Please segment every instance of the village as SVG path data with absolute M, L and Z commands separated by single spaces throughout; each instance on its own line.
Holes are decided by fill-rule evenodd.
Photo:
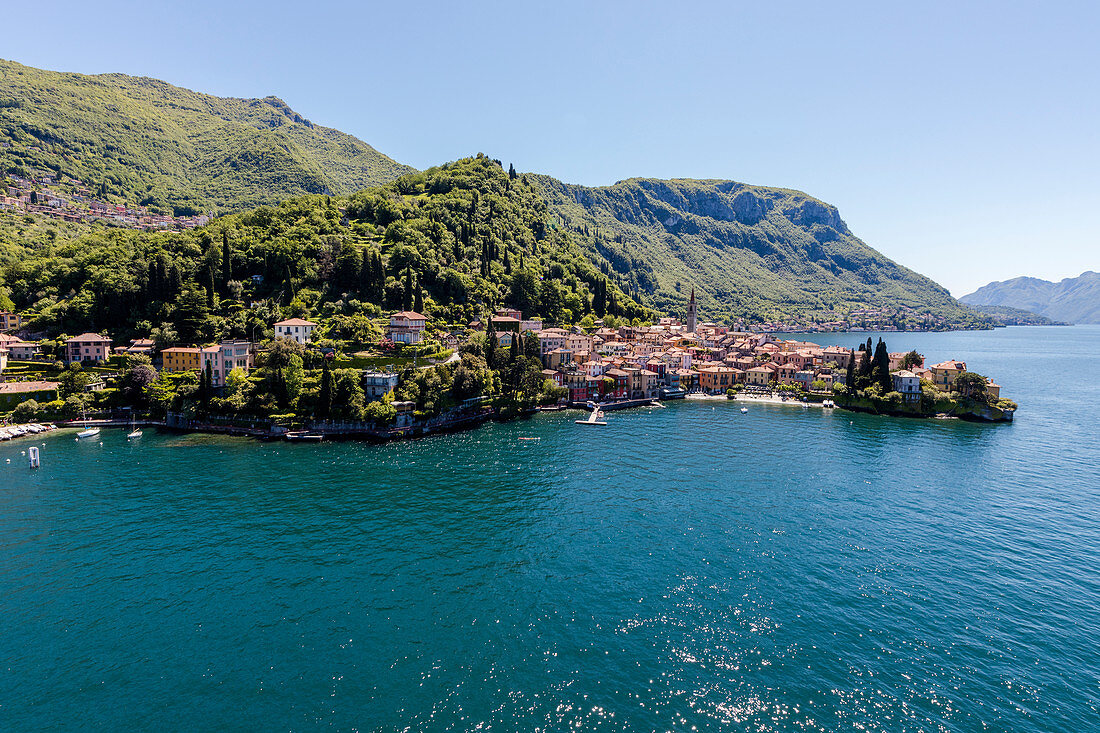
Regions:
M 9 172 L 0 190 L 0 210 L 5 209 L 29 215 L 38 214 L 66 222 L 92 223 L 99 222 L 118 227 L 145 230 L 170 229 L 191 229 L 206 225 L 210 220 L 210 215 L 175 216 L 149 211 L 147 207 L 134 204 L 120 205 L 98 200 L 84 182 L 65 176 L 61 176 L 49 170 L 35 170 L 29 179 Z
M 732 330 L 718 323 L 699 323 L 693 292 L 685 321 L 666 317 L 651 325 L 583 328 L 545 327 L 540 319 L 525 319 L 519 310 L 500 308 L 485 322 L 475 321 L 460 330 L 432 326 L 427 316 L 410 310 L 390 315 L 379 353 L 396 354 L 430 344 L 445 363 L 458 361 L 458 349 L 471 338 L 485 339 L 490 332 L 502 351 L 513 348 L 513 341 L 536 339 L 545 384 L 556 386 L 554 401 L 542 408 L 601 406 L 608 408 L 690 397 L 722 396 L 742 399 L 821 400 L 845 393 L 864 351 L 779 338 L 772 334 Z M 11 409 L 28 398 L 47 404 L 58 398 L 59 377 L 25 369 L 7 370 L 8 364 L 57 363 L 90 367 L 97 376 L 85 380 L 84 391 L 102 391 L 113 375 L 109 367 L 128 355 L 138 355 L 164 374 L 205 376 L 214 391 L 224 391 L 233 373 L 246 377 L 274 342 L 284 341 L 305 348 L 316 348 L 318 323 L 302 318 L 289 318 L 271 324 L 274 338 L 264 344 L 233 338 L 202 345 L 157 347 L 152 338 L 140 338 L 116 345 L 108 335 L 89 332 L 53 342 L 54 354 L 44 351 L 44 342 L 25 340 L 16 334 L 25 331 L 21 315 L 3 311 L 0 324 L 0 409 Z M 965 361 L 949 360 L 928 366 L 917 352 L 890 352 L 888 388 L 879 388 L 903 403 L 919 403 L 925 386 L 947 395 L 958 390 L 957 377 L 969 373 Z M 365 401 L 391 400 L 402 376 L 397 368 L 359 369 L 358 378 Z M 998 402 L 1001 386 L 983 376 L 984 384 L 978 385 L 985 401 Z M 412 407 L 396 402 L 395 407 L 408 427 Z M 427 359 L 419 368 L 429 368 L 433 362 Z M 330 345 L 325 352 L 332 357 L 336 352 Z M 493 395 L 477 396 L 482 403 Z

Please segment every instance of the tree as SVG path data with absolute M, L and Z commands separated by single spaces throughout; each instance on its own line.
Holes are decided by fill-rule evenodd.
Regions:
M 87 386 L 91 381 L 91 377 L 88 373 L 84 372 L 79 362 L 74 362 L 68 365 L 66 370 L 61 376 L 58 389 L 59 395 L 62 399 L 77 395 L 83 395 Z
M 150 364 L 138 362 L 131 365 L 123 374 L 119 382 L 121 394 L 127 403 L 136 407 L 144 407 L 148 404 L 147 399 L 147 387 L 157 379 L 157 372 Z
M 866 388 L 871 382 L 872 363 L 870 350 L 861 348 L 860 353 L 860 358 L 855 381 L 855 386 L 860 389 Z
M 403 310 L 408 311 L 412 309 L 412 277 L 410 267 L 406 264 L 403 295 Z
M 924 357 L 915 350 L 912 350 L 904 355 L 900 363 L 900 368 L 904 370 L 908 370 L 913 368 L 922 366 L 924 362 Z
M 222 272 L 223 286 L 228 292 L 228 283 L 233 279 L 232 264 L 232 256 L 227 229 L 222 231 Z
M 209 306 L 205 292 L 192 283 L 180 293 L 176 300 L 175 327 L 180 339 L 187 343 L 195 343 L 205 340 L 209 326 Z
M 29 422 L 36 416 L 40 408 L 39 403 L 33 399 L 28 399 L 18 404 L 12 413 L 13 420 L 18 423 Z
M 499 342 L 492 320 L 491 313 L 485 317 L 487 333 L 485 352 L 485 357 L 487 364 L 490 369 L 495 369 L 497 365 L 498 348 Z
M 243 411 L 248 402 L 250 382 L 244 369 L 238 367 L 231 370 L 226 377 L 226 398 L 234 411 L 239 412 Z
M 855 369 L 856 357 L 854 351 L 850 350 L 846 371 L 846 377 L 845 382 L 846 386 L 850 388 L 854 387 L 855 375 Z
M 204 408 L 208 405 L 213 396 L 213 380 L 211 367 L 209 363 L 204 368 L 202 372 L 199 385 L 199 389 L 197 395 L 200 403 Z
M 874 352 L 872 367 L 872 382 L 880 386 L 882 394 L 886 394 L 893 389 L 889 366 L 889 354 L 885 342 L 880 338 Z
M 299 398 L 304 382 L 304 363 L 302 357 L 297 354 L 290 354 L 286 367 L 283 370 L 283 377 L 285 388 L 287 403 L 292 405 Z
M 954 378 L 952 386 L 954 391 L 958 392 L 965 397 L 976 399 L 985 399 L 987 390 L 988 381 L 986 377 L 977 373 L 967 371 L 959 374 Z
M 418 279 L 415 289 L 415 297 L 412 309 L 418 313 L 423 313 L 424 308 L 423 292 Z
M 327 360 L 323 364 L 321 382 L 319 394 L 315 410 L 316 417 L 321 418 L 327 418 L 331 413 L 333 401 L 333 377 Z

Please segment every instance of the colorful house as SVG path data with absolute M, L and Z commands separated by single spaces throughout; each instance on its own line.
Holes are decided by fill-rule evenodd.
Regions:
M 170 347 L 161 350 L 162 370 L 167 373 L 200 372 L 202 367 L 201 350 L 196 347 Z
M 107 359 L 111 353 L 111 339 L 100 334 L 86 333 L 66 340 L 65 354 L 67 363 L 80 362 L 93 362 Z
M 955 377 L 967 370 L 966 363 L 958 360 L 949 360 L 930 366 L 933 377 L 932 381 L 939 391 L 947 392 L 952 391 Z
M 394 343 L 413 344 L 420 343 L 423 339 L 423 335 L 426 325 L 427 317 L 414 311 L 402 311 L 392 315 L 385 335 Z

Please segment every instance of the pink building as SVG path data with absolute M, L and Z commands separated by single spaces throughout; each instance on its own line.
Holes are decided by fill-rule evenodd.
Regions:
M 66 362 L 92 362 L 107 359 L 111 353 L 111 340 L 105 336 L 93 333 L 85 333 L 66 340 Z

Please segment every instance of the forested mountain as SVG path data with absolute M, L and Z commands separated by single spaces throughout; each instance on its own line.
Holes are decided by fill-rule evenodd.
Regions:
M 959 301 L 975 306 L 1006 306 L 1031 311 L 1055 320 L 1073 323 L 1100 323 L 1100 273 L 1087 271 L 1075 278 L 1067 278 L 1056 283 L 1032 277 L 1022 277 L 991 283 L 964 297 Z
M 498 162 L 481 155 L 399 178 L 386 186 L 365 190 L 348 197 L 306 196 L 217 219 L 204 228 L 179 232 L 148 232 L 130 229 L 73 227 L 11 213 L 0 213 L 0 295 L 30 318 L 30 329 L 51 335 L 109 329 L 115 338 L 153 334 L 161 344 L 196 342 L 219 337 L 259 337 L 283 315 L 311 317 L 324 323 L 323 334 L 362 344 L 379 335 L 375 319 L 385 311 L 417 308 L 443 323 L 465 324 L 491 307 L 508 304 L 555 322 L 575 323 L 589 314 L 645 319 L 650 312 L 626 295 L 587 259 L 572 233 L 547 227 L 546 205 L 529 183 L 504 171 Z
M 852 234 L 834 207 L 798 191 L 742 184 L 733 181 L 632 179 L 597 188 L 566 184 L 547 176 L 530 176 L 564 227 L 580 233 L 582 245 L 596 261 L 613 270 L 658 310 L 683 313 L 692 286 L 705 316 L 723 319 L 742 317 L 751 322 L 800 316 L 821 320 L 841 319 L 852 310 L 885 308 L 932 314 L 958 326 L 983 322 L 985 318 L 960 305 L 943 286 L 884 257 Z M 898 320 L 914 325 L 913 316 L 900 315 Z
M 194 92 L 153 79 L 116 74 L 89 75 L 45 71 L 0 59 L 0 173 L 13 172 L 29 178 L 33 170 L 46 170 L 81 181 L 94 196 L 114 203 L 139 204 L 170 213 L 227 212 L 280 201 L 302 193 L 347 194 L 366 187 L 384 184 L 414 170 L 392 160 L 351 135 L 309 122 L 276 97 L 257 99 L 221 98 Z
M 563 253 L 574 263 L 569 291 L 579 298 L 561 307 L 575 316 L 618 308 L 637 316 L 645 305 L 660 313 L 683 315 L 690 290 L 695 288 L 703 317 L 732 321 L 846 321 L 905 327 L 959 327 L 993 322 L 956 302 L 944 288 L 881 255 L 852 235 L 833 207 L 800 192 L 724 181 L 631 179 L 608 187 L 586 188 L 531 174 L 519 182 L 488 163 L 466 161 L 432 170 L 430 189 L 416 194 L 422 178 L 399 176 L 412 172 L 350 135 L 312 124 L 275 97 L 256 99 L 217 98 L 151 79 L 112 74 L 91 76 L 44 71 L 0 60 L 0 170 L 48 184 L 74 202 L 96 199 L 177 214 L 237 212 L 196 234 L 95 234 L 84 243 L 93 252 L 130 240 L 136 249 L 123 257 L 144 261 L 152 249 L 176 262 L 183 282 L 193 277 L 206 289 L 202 273 L 209 265 L 206 241 L 237 231 L 240 240 L 280 247 L 281 257 L 318 266 L 271 272 L 271 257 L 264 258 L 265 293 L 285 295 L 303 287 L 328 292 L 336 288 L 313 239 L 335 238 L 363 247 L 375 240 L 356 227 L 367 200 L 384 199 L 377 244 L 402 244 L 395 226 L 405 221 L 437 248 L 457 237 L 463 248 L 490 247 L 489 260 L 509 270 L 500 278 L 478 265 L 477 275 L 498 288 L 489 293 L 471 279 L 456 290 L 489 302 L 503 302 L 515 277 L 505 256 L 519 255 L 533 230 L 544 240 L 568 242 Z M 495 202 L 466 223 L 434 208 L 425 225 L 422 206 L 454 191 L 456 175 L 468 191 L 505 197 L 522 192 L 521 214 L 503 217 Z M 63 259 L 77 254 L 63 248 L 78 229 L 27 224 L 14 216 L 2 227 L 8 240 L 49 241 L 35 256 L 57 251 Z M 80 300 L 66 302 L 62 285 L 41 278 L 20 299 L 25 307 L 39 308 L 36 291 L 60 299 L 41 308 L 44 316 L 81 312 Z M 470 277 L 456 248 L 446 259 L 441 251 L 422 255 L 424 283 L 432 290 L 437 275 L 454 286 L 452 271 Z M 108 291 L 94 296 L 117 309 L 140 280 L 122 278 L 116 283 L 124 297 L 112 300 Z M 351 219 L 347 229 L 329 230 L 328 218 L 343 206 Z M 94 307 L 86 314 L 102 325 L 119 319 Z M 289 199 L 306 193 L 336 196 L 322 207 L 316 199 Z M 546 313 L 545 306 L 521 296 L 518 307 Z M 438 305 L 461 302 L 436 289 Z M 395 185 L 352 196 L 355 191 L 396 181 Z M 369 301 L 382 308 L 394 301 L 380 296 Z M 141 292 L 155 300 L 178 293 Z M 392 205 L 400 209 L 396 220 L 387 220 Z M 266 231 L 265 216 L 279 225 Z M 549 281 L 567 283 L 558 272 Z M 294 230 L 290 240 L 279 227 Z
M 1055 321 L 1047 317 L 1026 310 L 1005 306 L 980 306 L 970 305 L 969 307 L 978 312 L 992 317 L 1001 325 L 1007 326 L 1058 325 L 1069 325 L 1064 322 Z

